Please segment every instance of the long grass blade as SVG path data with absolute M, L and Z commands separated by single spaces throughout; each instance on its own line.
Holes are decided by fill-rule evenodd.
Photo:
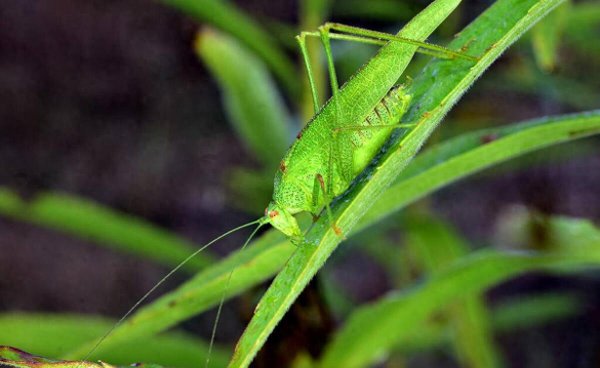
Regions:
M 28 200 L 22 198 L 15 192 L 7 188 L 0 187 L 0 215 L 13 219 L 28 222 L 65 233 L 76 237 L 95 242 L 106 247 L 155 261 L 168 267 L 174 267 L 199 247 L 191 242 L 159 227 L 136 217 L 122 213 L 86 199 L 67 194 L 52 192 L 43 192 Z M 184 270 L 191 273 L 196 272 L 213 262 L 209 252 L 204 252 L 184 266 Z
M 545 254 L 541 253 L 505 252 L 485 250 L 474 253 L 458 261 L 420 286 L 413 288 L 402 293 L 396 293 L 374 304 L 362 307 L 353 314 L 342 330 L 338 332 L 324 354 L 321 367 L 362 367 L 386 355 L 389 350 L 414 334 L 418 334 L 418 326 L 429 316 L 457 299 L 476 295 L 501 282 L 530 271 L 536 270 L 558 272 L 575 271 L 587 268 L 600 266 L 600 239 L 597 228 L 592 235 L 590 231 L 571 235 L 567 244 L 562 244 L 564 248 Z
M 111 319 L 68 314 L 8 313 L 0 315 L 0 343 L 4 345 L 15 346 L 30 353 L 41 356 L 56 357 L 75 347 L 83 341 L 95 338 L 113 325 L 115 321 Z M 205 359 L 207 343 L 186 333 L 176 332 L 170 332 L 159 336 L 142 338 L 118 345 L 100 355 L 91 356 L 94 360 L 98 359 L 120 365 L 129 365 L 136 362 L 151 362 L 171 367 L 186 368 L 192 368 L 197 367 L 197 363 Z M 221 347 L 215 347 L 211 358 L 216 366 L 225 366 L 231 353 L 226 349 Z
M 428 194 L 463 177 L 476 173 L 488 167 L 525 154 L 533 150 L 572 140 L 600 132 L 600 111 L 556 117 L 469 133 L 429 149 L 415 159 L 405 170 L 395 185 L 390 188 L 354 228 L 354 232 L 365 229 Z M 280 270 L 295 248 L 276 231 L 270 231 L 251 244 L 243 255 L 237 252 L 202 272 L 176 290 L 167 294 L 148 306 L 141 309 L 134 316 L 135 323 L 128 323 L 104 343 L 111 346 L 114 337 L 115 343 L 160 332 L 217 304 L 228 274 L 234 268 L 239 267 L 234 276 L 228 298 L 269 279 Z M 77 353 L 73 352 L 69 357 L 76 358 L 86 353 L 86 347 L 80 347 Z M 540 135 L 539 128 L 556 134 Z M 488 155 L 488 150 L 492 150 L 496 155 Z M 531 137 L 544 137 L 537 141 Z M 498 148 L 510 146 L 509 150 Z
M 263 29 L 260 25 L 229 1 L 213 0 L 159 0 L 163 3 L 178 9 L 194 18 L 215 26 L 231 34 L 255 52 L 266 62 L 293 98 L 300 98 L 299 82 L 297 82 L 296 69 L 290 59 L 276 43 L 273 37 Z
M 290 120 L 281 97 L 278 93 L 275 85 L 261 60 L 234 39 L 215 30 L 205 28 L 198 34 L 195 44 L 195 49 L 219 83 L 226 111 L 240 138 L 270 171 L 274 171 L 290 142 L 292 136 Z

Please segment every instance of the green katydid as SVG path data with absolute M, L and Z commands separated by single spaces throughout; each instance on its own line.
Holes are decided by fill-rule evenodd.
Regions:
M 382 45 L 389 41 L 406 43 L 417 46 L 424 53 L 440 57 L 452 58 L 456 57 L 477 62 L 477 58 L 424 42 L 388 34 L 335 23 L 326 23 L 316 32 L 303 32 L 297 38 L 303 55 L 312 93 L 316 116 L 298 135 L 296 140 L 284 156 L 275 175 L 273 197 L 265 211 L 265 216 L 258 220 L 261 224 L 268 223 L 286 235 L 296 244 L 300 244 L 304 238 L 293 215 L 300 212 L 309 212 L 314 216 L 318 216 L 324 208 L 328 210 L 329 203 L 336 197 L 346 191 L 352 182 L 365 168 L 379 151 L 394 128 L 410 128 L 415 124 L 403 124 L 399 123 L 410 102 L 410 96 L 402 85 L 395 86 L 358 122 L 339 119 L 319 119 L 323 115 L 318 114 L 318 97 L 305 45 L 305 36 L 317 36 L 321 38 L 326 53 L 333 97 L 337 94 L 338 86 L 329 39 L 349 40 Z M 337 100 L 333 99 L 334 113 L 338 112 Z M 332 224 L 337 234 L 342 236 L 342 230 Z
M 297 213 L 305 211 L 317 216 L 325 209 L 331 219 L 329 206 L 330 202 L 345 191 L 379 151 L 395 128 L 409 128 L 413 126 L 399 123 L 410 102 L 410 96 L 402 85 L 390 89 L 374 88 L 361 95 L 358 102 L 350 100 L 357 97 L 339 94 L 329 39 L 343 39 L 378 44 L 390 42 L 412 45 L 413 49 L 404 54 L 398 62 L 399 76 L 418 47 L 425 53 L 440 57 L 459 58 L 475 61 L 476 58 L 420 41 L 328 22 L 316 32 L 303 32 L 298 39 L 307 69 L 314 102 L 318 100 L 304 42 L 305 36 L 317 36 L 321 38 L 326 52 L 333 96 L 301 133 L 285 155 L 275 176 L 273 199 L 268 206 L 263 217 L 229 231 L 202 247 L 170 272 L 133 306 L 114 327 L 102 337 L 88 355 L 92 353 L 117 326 L 123 321 L 159 286 L 190 259 L 208 246 L 237 230 L 254 225 L 258 225 L 242 248 L 246 246 L 260 227 L 268 223 L 282 232 L 295 244 L 302 245 L 303 235 L 293 216 Z M 213 331 L 212 343 L 224 296 L 224 290 Z M 343 237 L 343 231 L 331 220 L 331 226 Z M 360 119 L 346 119 L 348 110 L 353 110 L 351 116 L 360 116 Z M 425 39 L 429 33 L 425 32 L 421 37 Z

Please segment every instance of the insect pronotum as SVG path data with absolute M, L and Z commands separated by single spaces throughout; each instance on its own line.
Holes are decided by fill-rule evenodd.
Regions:
M 338 86 L 329 39 L 348 40 L 380 45 L 390 42 L 400 42 L 417 46 L 419 52 L 442 58 L 460 58 L 477 62 L 475 57 L 423 42 L 388 34 L 336 23 L 326 23 L 314 32 L 302 32 L 297 38 L 308 76 L 316 115 L 302 130 L 281 161 L 275 175 L 272 200 L 267 206 L 263 217 L 228 231 L 197 250 L 166 275 L 151 289 L 94 345 L 85 358 L 89 357 L 114 330 L 155 290 L 174 273 L 193 257 L 217 241 L 243 228 L 257 225 L 242 247 L 246 247 L 262 225 L 269 224 L 287 236 L 291 242 L 301 247 L 305 238 L 293 215 L 307 211 L 317 218 L 323 211 L 328 217 L 331 225 L 337 235 L 343 238 L 344 232 L 334 222 L 329 205 L 333 199 L 345 192 L 354 180 L 374 158 L 395 128 L 411 129 L 415 124 L 401 124 L 400 120 L 409 107 L 411 97 L 405 85 L 396 85 L 378 102 L 367 109 L 359 121 L 345 121 L 334 101 L 334 118 L 322 118 L 323 113 L 318 113 L 318 97 L 305 43 L 306 37 L 320 37 L 325 50 L 333 98 L 338 94 Z M 211 352 L 223 302 L 234 270 L 230 274 L 219 304 L 212 332 L 207 359 L 204 365 L 209 366 Z

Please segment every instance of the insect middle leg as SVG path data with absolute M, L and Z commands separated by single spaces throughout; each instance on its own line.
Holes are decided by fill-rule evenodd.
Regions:
M 341 229 L 337 226 L 334 220 L 332 212 L 329 204 L 333 197 L 329 195 L 330 191 L 328 191 L 323 177 L 319 172 L 315 176 L 313 188 L 313 205 L 315 208 L 318 207 L 318 202 L 319 191 L 323 196 L 323 200 L 328 218 L 332 228 L 337 236 L 343 236 Z

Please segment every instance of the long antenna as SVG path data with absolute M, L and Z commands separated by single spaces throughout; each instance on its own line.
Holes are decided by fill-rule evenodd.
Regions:
M 258 223 L 260 227 L 264 222 L 264 218 L 261 218 L 239 226 L 226 232 L 210 241 L 194 252 L 186 258 L 170 271 L 149 290 L 111 327 L 97 342 L 89 352 L 84 356 L 83 361 L 87 360 L 108 337 L 151 295 L 151 294 L 183 266 L 201 252 L 216 242 L 229 235 L 237 231 Z M 252 234 L 256 233 L 257 229 Z M 247 241 L 244 246 L 249 242 Z M 229 277 L 231 278 L 231 273 Z
M 207 357 L 205 364 L 205 368 L 209 368 L 210 359 L 215 338 L 218 324 L 226 295 L 229 289 L 233 274 L 236 269 L 235 267 L 229 274 L 226 284 L 221 296 L 212 330 Z M 266 217 L 264 217 L 254 222 L 258 222 L 258 226 L 254 230 L 247 239 L 239 251 L 242 252 L 252 239 L 261 227 L 268 222 Z

